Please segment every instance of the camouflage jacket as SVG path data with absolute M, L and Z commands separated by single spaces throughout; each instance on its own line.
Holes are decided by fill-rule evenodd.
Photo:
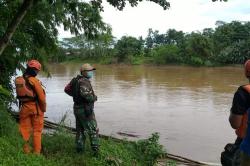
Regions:
M 97 102 L 97 96 L 96 96 L 89 80 L 83 76 L 79 75 L 78 76 L 72 79 L 69 84 L 65 87 L 64 91 L 69 95 L 73 97 L 74 104 L 77 105 L 93 105 L 96 100 Z

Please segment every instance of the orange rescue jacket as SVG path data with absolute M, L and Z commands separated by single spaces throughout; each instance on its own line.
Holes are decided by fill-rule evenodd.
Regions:
M 21 76 L 19 77 L 17 77 L 15 81 L 16 86 L 17 98 L 22 102 L 29 102 L 31 101 L 38 102 L 38 105 L 41 111 L 44 112 L 46 111 L 46 99 L 45 92 L 40 81 L 35 77 L 29 77 L 25 78 Z
M 15 79 L 16 92 L 17 98 L 18 100 L 19 98 L 19 101 L 23 102 L 30 101 L 34 101 L 36 98 L 36 94 L 32 88 L 28 80 L 28 78 L 24 78 L 23 76 L 20 76 Z

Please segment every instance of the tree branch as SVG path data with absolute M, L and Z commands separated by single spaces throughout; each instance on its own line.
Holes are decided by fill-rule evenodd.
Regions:
M 0 56 L 1 56 L 4 50 L 7 46 L 13 35 L 16 30 L 16 29 L 23 19 L 27 12 L 32 6 L 33 4 L 33 0 L 24 0 L 23 3 L 14 17 L 11 22 L 8 26 L 5 33 L 4 34 L 0 39 Z

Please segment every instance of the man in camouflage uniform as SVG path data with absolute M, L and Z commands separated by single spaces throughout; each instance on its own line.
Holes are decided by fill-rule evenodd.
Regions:
M 97 101 L 97 97 L 94 92 L 90 82 L 89 79 L 92 78 L 94 69 L 96 68 L 93 67 L 89 64 L 83 64 L 80 69 L 80 75 L 78 75 L 71 80 L 69 84 L 65 87 L 64 92 L 73 97 L 74 105 L 74 113 L 76 121 L 76 148 L 77 152 L 82 152 L 84 151 L 86 136 L 86 132 L 89 136 L 91 147 L 94 153 L 94 155 L 98 155 L 99 145 L 99 141 L 97 123 L 95 118 L 94 109 L 94 102 Z

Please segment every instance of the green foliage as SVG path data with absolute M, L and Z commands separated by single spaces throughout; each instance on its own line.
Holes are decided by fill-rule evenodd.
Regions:
M 193 56 L 191 55 L 196 55 L 198 57 L 202 59 L 206 59 L 212 56 L 212 52 L 213 48 L 212 41 L 207 37 L 199 33 L 192 33 L 186 37 L 186 48 L 187 54 Z
M 65 60 L 74 59 L 91 59 L 104 64 L 117 63 L 127 63 L 136 65 L 145 63 L 166 64 L 172 63 L 177 64 L 187 64 L 195 66 L 211 66 L 227 64 L 241 64 L 245 62 L 245 60 L 250 58 L 250 22 L 242 22 L 234 21 L 230 23 L 220 21 L 216 21 L 217 29 L 206 28 L 201 32 L 194 32 L 185 34 L 181 31 L 177 31 L 174 29 L 169 29 L 165 34 L 161 34 L 156 30 L 149 29 L 148 35 L 145 39 L 141 38 L 137 39 L 130 36 L 124 36 L 115 43 L 112 36 L 107 34 L 101 35 L 99 39 L 93 40 L 89 40 L 83 37 L 78 38 L 65 39 L 62 43 L 62 50 L 65 54 L 66 52 L 70 53 L 70 56 L 66 56 Z
M 202 59 L 196 55 L 193 56 L 192 55 L 189 61 L 189 64 L 196 66 L 202 66 L 204 63 Z
M 113 47 L 113 37 L 110 32 L 105 34 L 100 34 L 97 38 L 93 39 L 89 39 L 85 37 L 87 36 L 81 35 L 76 37 L 68 38 L 63 39 L 60 43 L 60 54 L 55 55 L 51 60 L 54 61 L 54 59 L 59 59 L 59 63 L 61 61 L 73 59 L 102 59 L 113 54 L 113 50 L 110 48 Z
M 133 56 L 129 56 L 128 59 L 129 63 L 133 65 L 139 65 L 144 63 L 144 57 Z
M 152 48 L 160 46 L 166 43 L 166 38 L 165 34 L 159 34 L 159 31 L 157 30 L 154 31 L 150 28 L 148 31 L 148 35 L 145 40 L 145 45 L 146 43 L 147 48 Z
M 141 160 L 145 162 L 145 164 L 150 166 L 155 164 L 156 163 L 156 159 L 162 157 L 162 155 L 166 152 L 163 150 L 163 146 L 159 144 L 159 134 L 157 133 L 153 133 L 151 137 L 147 139 L 138 141 L 135 146 L 136 146 L 137 151 L 142 155 L 138 156 L 140 159 Z
M 155 50 L 153 55 L 150 55 L 154 57 L 154 62 L 157 64 L 162 64 L 177 63 L 181 63 L 182 59 L 182 58 L 179 53 L 179 48 L 175 45 L 166 45 L 159 47 L 155 49 L 153 50 Z
M 112 6 L 116 7 L 120 10 L 122 10 L 125 6 L 127 1 L 128 2 L 129 2 L 133 7 L 138 5 L 138 1 L 139 2 L 143 0 L 107 0 L 107 2 L 109 2 Z M 158 4 L 163 7 L 164 10 L 168 9 L 170 7 L 170 3 L 168 1 L 164 0 L 148 0 L 154 2 Z M 97 1 L 100 2 L 102 1 Z
M 183 44 L 184 40 L 184 33 L 181 31 L 177 31 L 174 29 L 169 29 L 166 34 L 166 39 L 165 39 L 167 44 L 173 44 L 179 46 L 181 46 Z
M 174 29 L 170 29 L 165 33 L 167 34 L 159 34 L 159 31 L 157 30 L 153 31 L 151 28 L 148 30 L 148 34 L 145 40 L 145 44 L 147 48 L 155 48 L 164 45 L 168 44 L 169 45 L 175 45 L 180 46 L 184 41 L 184 33 L 181 31 L 177 31 Z
M 78 0 L 70 1 L 57 1 L 46 0 L 42 1 L 35 1 L 31 9 L 27 13 L 21 23 L 17 28 L 8 45 L 1 56 L 0 61 L 0 70 L 1 74 L 0 83 L 6 88 L 11 89 L 10 79 L 15 73 L 16 69 L 20 69 L 22 63 L 30 59 L 38 59 L 43 65 L 43 71 L 47 69 L 45 63 L 50 60 L 60 61 L 65 59 L 59 51 L 58 53 L 58 44 L 57 37 L 58 33 L 57 28 L 59 26 L 63 26 L 65 30 L 70 30 L 74 34 L 84 33 L 87 38 L 95 39 L 98 35 L 111 31 L 110 27 L 102 21 L 100 14 L 100 9 L 91 2 L 77 1 Z M 4 0 L 0 2 L 0 36 L 3 36 L 9 24 L 17 12 L 24 1 L 12 1 Z
M 166 162 L 166 166 L 176 166 L 177 165 L 175 161 L 171 160 L 169 160 Z
M 8 166 L 17 165 L 25 165 L 29 166 L 34 165 L 47 165 L 52 166 L 56 165 L 55 162 L 48 160 L 44 159 L 46 158 L 42 156 L 32 155 L 25 155 L 22 150 L 23 141 L 19 133 L 17 124 L 7 111 L 7 109 L 5 105 L 0 101 L 0 156 L 1 160 L 0 161 L 0 165 Z
M 149 139 L 141 140 L 136 143 L 125 141 L 118 141 L 111 138 L 107 139 L 100 139 L 100 155 L 96 158 L 92 156 L 91 148 L 89 142 L 86 142 L 86 150 L 84 154 L 80 154 L 76 153 L 75 148 L 75 142 L 74 135 L 67 133 L 63 130 L 60 130 L 51 134 L 47 134 L 43 135 L 42 144 L 42 155 L 38 156 L 33 154 L 27 155 L 22 152 L 23 141 L 19 133 L 17 124 L 10 116 L 6 110 L 6 108 L 1 102 L 0 104 L 0 165 L 9 166 L 15 165 L 38 166 L 42 165 L 55 166 L 59 166 L 63 165 L 67 166 L 78 165 L 85 165 L 108 166 L 112 165 L 117 166 L 121 165 L 126 166 L 136 165 L 138 166 L 153 165 L 158 157 L 160 157 L 163 152 L 162 150 L 162 146 L 158 144 L 159 134 L 153 134 Z
M 245 62 L 245 60 L 250 58 L 250 52 L 249 48 L 250 44 L 249 40 L 250 36 L 250 22 L 245 22 L 233 21 L 230 23 L 223 22 L 218 20 L 215 25 L 219 26 L 214 30 L 210 28 L 205 28 L 202 33 L 198 32 L 193 32 L 189 34 L 185 34 L 179 30 L 179 32 L 173 29 L 169 29 L 166 34 L 159 34 L 158 31 L 152 31 L 152 29 L 149 29 L 149 33 L 145 41 L 145 45 L 148 47 L 145 49 L 145 55 L 147 56 L 154 57 L 154 62 L 160 64 L 166 64 L 172 61 L 179 63 L 184 63 L 196 66 L 206 65 L 207 66 L 213 66 L 217 64 L 241 64 Z M 171 53 L 171 55 L 167 52 L 172 52 L 172 45 L 177 46 L 178 52 Z M 156 40 L 159 36 L 165 37 L 164 39 Z
M 15 123 L 9 115 L 7 111 L 8 110 L 5 104 L 1 101 L 0 102 L 0 137 L 9 137 L 13 136 L 13 140 L 15 140 L 19 138 L 19 136 L 16 124 Z
M 3 101 L 1 102 L 8 100 L 6 99 L 11 99 L 12 96 L 10 91 L 2 87 L 4 86 L 0 85 L 0 101 Z
M 248 22 L 243 23 L 238 21 L 234 21 L 228 24 L 224 23 L 220 23 L 215 32 L 213 36 L 214 41 L 215 45 L 215 50 L 217 53 L 217 55 L 213 57 L 214 60 L 220 63 L 225 64 L 240 64 L 244 63 L 246 59 L 250 58 L 249 49 L 249 44 L 250 46 L 249 40 L 250 36 L 249 32 L 250 28 L 250 23 Z
M 0 137 L 0 156 L 1 158 L 0 165 L 8 166 L 17 165 L 36 166 L 45 165 L 51 166 L 56 165 L 56 163 L 52 161 L 47 161 L 43 156 L 31 155 L 26 155 L 21 151 L 22 147 L 20 143 L 18 145 L 16 140 L 15 144 L 14 141 L 10 141 L 11 138 Z
M 133 37 L 128 36 L 124 36 L 119 40 L 118 41 L 115 46 L 115 52 L 116 50 L 115 56 L 118 57 L 118 61 L 121 62 L 127 60 L 129 56 L 138 56 L 142 54 L 142 49 L 143 41 L 141 40 L 139 40 Z

